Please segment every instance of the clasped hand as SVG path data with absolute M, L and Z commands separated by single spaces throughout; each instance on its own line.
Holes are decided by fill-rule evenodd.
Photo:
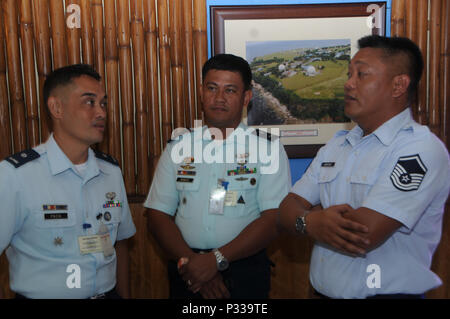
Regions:
M 213 253 L 209 253 L 205 254 L 194 254 L 185 259 L 184 262 L 179 265 L 178 271 L 182 278 L 188 285 L 189 289 L 194 293 L 200 292 L 203 297 L 207 299 L 210 298 L 229 298 L 230 296 L 228 290 L 224 284 L 222 276 L 217 269 L 216 259 Z
M 369 242 L 365 235 L 369 231 L 367 226 L 353 221 L 345 217 L 345 214 L 353 211 L 353 208 L 346 204 L 331 206 L 323 210 L 313 211 L 307 216 L 307 233 L 316 240 L 327 244 L 343 252 L 353 256 L 358 255 L 364 255 L 366 252 L 366 248 Z

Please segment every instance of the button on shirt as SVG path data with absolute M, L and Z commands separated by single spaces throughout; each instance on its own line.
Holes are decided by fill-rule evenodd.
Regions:
M 241 123 L 226 140 L 212 140 L 209 130 L 204 126 L 182 136 L 168 144 L 161 157 L 146 201 L 143 206 L 176 216 L 175 221 L 185 240 L 191 248 L 206 249 L 221 247 L 232 240 L 249 224 L 259 217 L 261 212 L 270 209 L 277 209 L 281 201 L 288 193 L 290 186 L 289 164 L 283 147 L 279 141 L 274 142 L 254 134 L 254 130 Z M 210 213 L 210 194 L 220 184 L 219 179 L 224 181 L 228 192 L 234 193 L 235 197 L 234 205 L 224 207 L 222 215 Z M 244 161 L 248 162 L 244 165 L 238 165 Z
M 120 168 L 96 157 L 93 151 L 89 149 L 87 164 L 82 177 L 51 136 L 48 141 L 33 149 L 41 156 L 16 168 L 7 161 L 0 162 L 0 196 L 2 204 L 0 219 L 0 252 L 8 247 L 6 253 L 9 261 L 10 285 L 12 290 L 29 298 L 87 298 L 110 290 L 116 285 L 116 254 L 105 258 L 102 252 L 81 255 L 77 237 L 97 234 L 101 223 L 107 225 L 113 246 L 116 241 L 134 236 L 135 228 L 131 217 Z M 112 197 L 115 204 L 105 205 Z M 75 287 L 79 273 L 79 288 Z
M 413 121 L 409 108 L 386 122 L 371 134 L 363 137 L 363 133 L 359 125 L 350 131 L 341 131 L 320 150 L 305 174 L 294 186 L 291 191 L 307 200 L 313 205 L 321 204 L 324 209 L 334 205 L 348 204 L 353 208 L 366 207 L 398 221 L 404 225 L 391 235 L 385 242 L 362 257 L 352 257 L 344 255 L 321 243 L 316 243 L 312 253 L 310 269 L 310 280 L 315 289 L 324 295 L 334 298 L 363 298 L 377 294 L 421 294 L 440 285 L 441 281 L 430 269 L 433 254 L 440 240 L 444 207 L 450 188 L 450 173 L 448 152 L 442 142 L 425 127 Z M 409 174 L 401 162 L 407 160 L 413 164 L 416 173 Z

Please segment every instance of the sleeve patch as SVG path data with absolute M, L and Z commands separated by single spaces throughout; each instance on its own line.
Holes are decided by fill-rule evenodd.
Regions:
M 396 188 L 402 191 L 413 191 L 418 189 L 427 171 L 427 169 L 418 154 L 399 158 L 390 176 L 390 178 L 395 188 Z

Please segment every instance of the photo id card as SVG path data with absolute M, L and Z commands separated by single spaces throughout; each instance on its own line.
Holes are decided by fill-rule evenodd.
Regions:
M 209 213 L 212 214 L 219 215 L 223 215 L 224 213 L 224 204 L 225 200 L 226 192 L 225 188 L 221 187 L 212 190 L 211 193 L 209 203 Z

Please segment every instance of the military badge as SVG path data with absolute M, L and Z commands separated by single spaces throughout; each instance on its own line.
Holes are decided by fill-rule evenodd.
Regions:
M 399 158 L 390 176 L 390 178 L 395 188 L 396 188 L 402 191 L 412 191 L 418 189 L 427 171 L 427 169 L 418 154 L 415 155 L 407 156 Z

